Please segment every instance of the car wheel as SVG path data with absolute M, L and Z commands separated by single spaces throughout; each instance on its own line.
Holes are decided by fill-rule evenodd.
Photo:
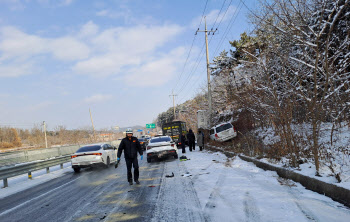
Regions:
M 75 173 L 79 173 L 81 169 L 80 167 L 77 167 L 73 168 L 73 169 Z
M 110 159 L 108 155 L 107 159 L 106 168 L 108 168 L 110 164 Z
M 177 159 L 178 159 L 178 154 L 174 155 L 174 158 Z
M 147 158 L 147 162 L 150 163 L 151 162 L 151 158 Z

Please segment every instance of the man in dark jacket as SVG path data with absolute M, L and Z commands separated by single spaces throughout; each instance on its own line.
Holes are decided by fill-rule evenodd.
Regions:
M 189 144 L 189 149 L 191 153 L 193 148 L 194 151 L 195 149 L 195 136 L 192 130 L 190 128 L 189 131 L 187 135 L 187 139 Z
M 123 149 L 124 151 L 124 155 L 126 163 L 127 169 L 127 178 L 130 185 L 133 185 L 132 174 L 131 170 L 133 165 L 134 169 L 134 180 L 136 184 L 140 184 L 139 180 L 139 169 L 137 157 L 137 151 L 140 155 L 142 161 L 143 157 L 143 152 L 140 144 L 137 138 L 133 137 L 133 133 L 132 129 L 128 128 L 126 132 L 126 136 L 121 142 L 119 146 L 117 155 L 117 159 L 119 162 Z
M 180 138 L 181 145 L 182 151 L 182 153 L 186 153 L 185 149 L 186 143 L 186 137 L 184 132 L 183 132 Z

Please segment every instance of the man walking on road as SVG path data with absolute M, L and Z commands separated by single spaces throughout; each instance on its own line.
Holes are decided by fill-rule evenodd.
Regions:
M 124 155 L 126 163 L 127 169 L 127 178 L 130 185 L 133 185 L 132 174 L 131 170 L 133 165 L 134 169 L 134 180 L 136 184 L 140 184 L 139 180 L 139 169 L 137 157 L 137 151 L 140 155 L 142 161 L 143 157 L 143 152 L 140 144 L 137 138 L 133 137 L 133 133 L 132 129 L 128 128 L 126 132 L 126 136 L 121 142 L 118 149 L 117 157 L 117 161 L 119 161 L 122 153 L 124 149 Z
M 193 129 L 189 129 L 189 131 L 187 135 L 188 145 L 189 143 L 189 149 L 191 153 L 193 148 L 194 151 L 195 149 L 195 136 L 192 130 Z

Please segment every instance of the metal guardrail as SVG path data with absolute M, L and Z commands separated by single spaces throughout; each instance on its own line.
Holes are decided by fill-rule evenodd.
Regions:
M 0 157 L 0 169 L 9 165 L 13 165 L 16 164 L 29 162 L 48 159 L 56 157 L 69 155 L 74 153 L 78 148 L 79 150 L 80 145 L 71 145 L 73 146 L 57 147 L 51 148 L 47 148 L 32 150 L 27 150 L 12 152 L 8 154 L 1 154 Z
M 4 153 L 0 155 L 0 180 L 3 180 L 4 187 L 8 187 L 8 178 L 28 173 L 28 178 L 31 179 L 32 177 L 32 172 L 46 168 L 47 173 L 49 173 L 49 167 L 59 165 L 63 168 L 63 163 L 70 162 L 70 155 L 76 152 L 82 145 L 72 145 L 74 146 L 59 147 L 25 151 L 17 151 L 9 153 Z M 104 142 L 110 144 L 113 146 L 118 147 L 120 143 L 120 140 L 109 142 Z M 19 164 L 21 165 L 14 165 Z
M 31 179 L 32 177 L 31 173 L 38 170 L 45 169 L 46 167 L 46 172 L 49 173 L 49 167 L 60 165 L 62 170 L 63 166 L 63 163 L 69 162 L 71 158 L 70 155 L 65 155 L 67 156 L 63 156 L 47 160 L 37 162 L 33 162 L 25 164 L 15 166 L 5 167 L 0 169 L 0 180 L 3 180 L 3 183 L 4 187 L 8 187 L 8 178 L 28 173 L 28 178 Z
M 7 166 L 22 163 L 35 161 L 39 160 L 43 160 L 56 157 L 68 155 L 75 153 L 80 147 L 85 145 L 86 144 L 82 145 L 75 145 L 58 147 L 50 148 L 45 148 L 33 150 L 31 150 L 15 151 L 7 153 L 0 153 L 0 169 Z M 120 139 L 115 141 L 109 142 L 104 142 L 110 144 L 113 146 L 118 147 L 120 143 Z

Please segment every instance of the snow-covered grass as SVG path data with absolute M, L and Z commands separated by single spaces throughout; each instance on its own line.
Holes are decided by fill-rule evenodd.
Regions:
M 13 194 L 30 188 L 58 177 L 60 177 L 68 172 L 73 172 L 73 169 L 71 167 L 71 162 L 63 164 L 63 168 L 62 170 L 58 164 L 58 166 L 50 167 L 50 173 L 47 174 L 45 169 L 32 172 L 32 179 L 28 179 L 28 175 L 26 174 L 21 175 L 14 177 L 8 179 L 8 182 L 9 186 L 5 188 L 3 186 L 0 190 L 0 199 L 2 198 Z
M 313 177 L 319 180 L 349 189 L 350 189 L 350 128 L 344 123 L 341 127 L 337 126 L 335 132 L 334 130 L 331 142 L 332 123 L 323 123 L 321 126 L 319 143 L 320 145 L 320 168 L 319 172 L 322 177 L 315 176 L 316 169 L 312 158 L 307 158 L 303 157 L 304 163 L 300 165 L 300 169 L 295 169 L 291 168 L 291 170 L 297 170 L 297 172 L 310 177 Z M 292 128 L 300 141 L 304 141 L 306 146 L 302 150 L 311 150 L 311 142 L 308 141 L 312 132 L 311 126 L 308 124 L 303 124 L 301 125 L 293 125 Z M 272 128 L 267 128 L 263 129 L 259 129 L 255 131 L 256 135 L 261 138 L 263 143 L 268 146 L 280 141 L 280 138 Z M 283 156 L 280 161 L 278 161 L 266 158 L 260 160 L 277 166 L 283 166 L 288 165 L 289 160 Z M 339 184 L 336 178 L 336 174 L 339 174 L 341 181 Z

